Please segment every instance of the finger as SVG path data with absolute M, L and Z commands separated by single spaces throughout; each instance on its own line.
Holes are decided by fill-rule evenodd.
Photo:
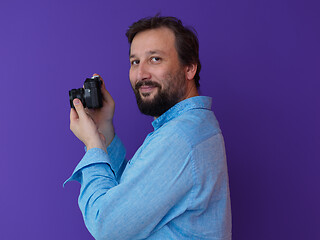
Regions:
M 104 101 L 109 102 L 109 103 L 113 101 L 113 99 L 111 95 L 106 89 L 107 88 L 103 88 L 102 87 L 101 92 L 103 96 Z
M 92 113 L 92 109 L 85 108 L 84 111 L 87 113 L 85 114 L 91 115 Z
M 77 120 L 79 117 L 75 109 L 71 108 L 70 113 L 70 120 L 71 122 Z
M 94 77 L 98 76 L 102 82 L 102 85 L 104 85 L 104 81 L 100 75 L 96 73 L 94 73 L 93 76 Z
M 101 84 L 102 88 L 105 88 L 105 83 L 103 79 L 99 74 L 95 73 L 94 72 L 93 77 L 94 77 L 98 76 L 102 82 L 102 86 Z
M 99 74 L 95 73 L 94 72 L 93 76 L 98 76 L 102 82 L 101 90 L 103 97 L 104 100 L 108 102 L 113 101 L 113 100 L 110 93 L 107 91 L 104 80 L 102 78 Z
M 87 115 L 88 116 L 92 119 L 95 124 L 96 124 L 95 118 L 95 114 L 98 112 L 99 112 L 100 109 L 90 109 L 86 108 L 84 109 Z
M 85 111 L 81 101 L 79 99 L 75 98 L 73 101 L 73 103 L 75 107 L 75 109 L 78 115 L 78 118 L 86 118 L 87 116 L 86 112 Z

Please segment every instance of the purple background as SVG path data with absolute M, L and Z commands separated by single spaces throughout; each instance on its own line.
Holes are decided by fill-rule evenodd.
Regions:
M 173 15 L 197 29 L 200 42 L 200 55 L 203 68 L 200 81 L 202 94 L 213 96 L 213 108 L 219 120 L 225 137 L 229 169 L 233 216 L 233 240 L 294 239 L 320 239 L 319 221 L 320 209 L 319 177 L 320 163 L 319 91 L 320 61 L 319 6 L 313 1 L 268 0 L 264 1 L 237 0 L 187 1 L 97 1 L 0 1 L 0 44 L 1 110 L 0 125 L 1 129 L 0 148 L 0 239 L 93 239 L 84 226 L 77 200 L 80 184 L 70 183 L 63 189 L 62 184 L 69 176 L 84 153 L 83 146 L 73 135 L 69 129 L 69 112 L 68 89 L 81 87 L 85 78 L 96 72 L 102 75 L 110 92 L 116 101 L 115 123 L 116 131 L 127 147 L 130 158 L 151 129 L 152 118 L 140 115 L 128 79 L 129 66 L 127 41 L 124 34 L 128 26 L 137 19 L 160 12 L 164 15 Z

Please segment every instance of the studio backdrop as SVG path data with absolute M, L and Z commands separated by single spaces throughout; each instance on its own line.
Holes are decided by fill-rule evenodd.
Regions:
M 152 118 L 141 115 L 137 107 L 128 77 L 129 67 L 129 45 L 125 36 L 128 26 L 138 19 L 157 14 L 179 17 L 184 24 L 195 28 L 199 37 L 202 68 L 200 75 L 200 94 L 212 97 L 214 111 L 219 121 L 225 139 L 230 183 L 233 224 L 233 240 L 320 239 L 319 224 L 320 206 L 319 178 L 320 110 L 319 90 L 320 64 L 319 4 L 315 1 L 258 0 L 254 1 L 244 0 L 178 1 L 170 0 L 154 1 L 140 0 L 132 1 L 72 0 L 42 1 L 32 0 L 28 1 L 2 0 L 0 4 L 0 77 L 1 81 L 0 108 L 0 239 L 10 240 L 27 239 L 65 240 L 74 239 L 81 240 L 92 239 L 84 224 L 77 202 L 80 185 L 75 182 L 62 186 L 84 154 L 84 145 L 69 131 L 69 115 L 70 111 L 68 91 L 73 88 L 80 88 L 86 78 L 97 72 L 102 76 L 116 103 L 114 123 L 117 133 L 127 148 L 127 159 L 131 158 L 151 129 Z

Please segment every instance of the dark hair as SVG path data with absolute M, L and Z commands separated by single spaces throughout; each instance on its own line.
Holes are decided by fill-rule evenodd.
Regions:
M 199 88 L 200 84 L 199 83 L 200 78 L 199 74 L 201 69 L 201 65 L 199 57 L 199 44 L 198 39 L 196 35 L 196 31 L 190 27 L 184 27 L 181 21 L 174 17 L 162 17 L 157 14 L 156 16 L 144 18 L 132 24 L 127 31 L 126 35 L 131 46 L 131 44 L 136 34 L 143 31 L 162 27 L 166 27 L 170 29 L 174 32 L 175 36 L 175 45 L 180 61 L 183 66 L 187 66 L 193 64 L 197 64 L 197 69 L 196 73 L 194 77 L 196 87 Z

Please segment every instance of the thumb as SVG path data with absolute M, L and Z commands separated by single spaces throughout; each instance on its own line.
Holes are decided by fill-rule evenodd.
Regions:
M 83 104 L 82 103 L 79 99 L 75 98 L 73 101 L 73 105 L 75 106 L 75 109 L 79 117 L 80 118 L 87 117 L 87 115 L 85 111 L 84 110 Z

